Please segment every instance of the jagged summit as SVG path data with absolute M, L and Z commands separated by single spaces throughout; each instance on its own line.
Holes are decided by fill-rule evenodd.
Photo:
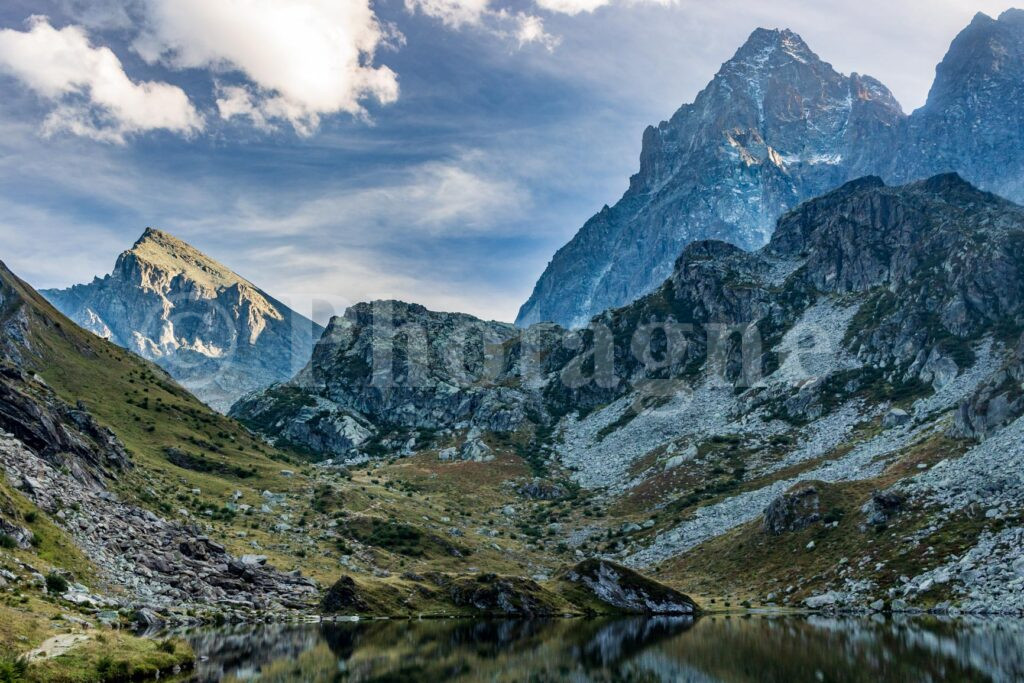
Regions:
M 322 328 L 291 309 L 227 267 L 172 234 L 148 227 L 130 249 L 119 254 L 113 272 L 88 284 L 42 292 L 58 309 L 83 327 L 161 365 L 183 385 L 212 406 L 225 412 L 243 394 L 289 378 L 306 363 Z
M 792 59 L 799 62 L 820 61 L 818 55 L 814 53 L 801 36 L 789 29 L 777 29 L 757 28 L 724 66 L 755 65 L 761 65 L 769 60 Z
M 983 106 L 993 95 L 1004 101 L 1020 86 L 1021 75 L 1024 70 L 1024 10 L 1008 10 L 995 19 L 981 13 L 954 39 L 947 54 L 936 68 L 936 77 L 924 109 L 928 111 L 939 111 L 959 104 L 968 110 L 977 105 L 973 100 L 978 99 Z M 1010 87 L 1012 91 L 999 93 L 998 88 Z
M 1024 23 L 1024 9 L 1016 8 L 1009 8 L 999 15 L 998 20 L 1002 22 L 1020 22 Z
M 766 242 L 779 215 L 800 202 L 865 173 L 882 150 L 875 144 L 905 116 L 889 89 L 871 77 L 841 74 L 818 57 L 800 36 L 789 30 L 757 29 L 690 104 L 683 105 L 669 120 L 645 130 L 639 168 L 623 198 L 614 206 L 595 215 L 553 259 L 515 321 L 521 327 L 545 320 L 576 328 L 604 309 L 620 306 L 657 287 L 670 274 L 676 257 L 689 241 L 722 239 L 745 249 L 756 249 Z
M 247 280 L 236 274 L 231 269 L 205 254 L 191 245 L 167 232 L 148 226 L 132 247 L 119 256 L 117 269 L 124 267 L 124 262 L 133 259 L 142 261 L 160 270 L 168 276 L 182 276 L 203 288 L 214 291 L 243 284 L 254 289 L 258 289 Z

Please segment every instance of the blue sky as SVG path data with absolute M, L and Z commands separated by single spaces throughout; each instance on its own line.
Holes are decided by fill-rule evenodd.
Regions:
M 638 165 L 641 132 L 690 100 L 756 26 L 792 28 L 839 71 L 868 73 L 887 83 L 908 111 L 923 103 L 937 63 L 955 34 L 980 10 L 995 15 L 1015 3 L 959 0 L 721 2 L 582 0 L 387 0 L 370 4 L 365 0 L 5 0 L 0 18 L 0 258 L 36 287 L 66 286 L 110 271 L 116 257 L 149 225 L 167 230 L 217 258 L 279 298 L 320 319 L 362 299 L 393 297 L 510 321 L 552 254 L 598 209 L 617 200 Z

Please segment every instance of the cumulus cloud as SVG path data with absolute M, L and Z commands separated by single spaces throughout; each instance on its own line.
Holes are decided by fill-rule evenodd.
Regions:
M 30 17 L 28 31 L 0 29 L 0 70 L 8 72 L 41 97 L 56 105 L 42 124 L 44 135 L 66 132 L 108 142 L 123 143 L 127 135 L 154 130 L 165 130 L 188 135 L 203 129 L 204 121 L 181 88 L 162 82 L 135 82 L 128 77 L 119 59 L 109 48 L 93 46 L 84 30 L 76 26 L 55 29 L 44 16 Z
M 547 33 L 541 17 L 519 11 L 514 12 L 504 8 L 495 9 L 490 6 L 489 0 L 405 0 L 406 9 L 412 13 L 420 12 L 426 16 L 439 20 L 447 27 L 457 29 L 467 26 L 477 27 L 507 40 L 513 41 L 521 47 L 531 44 L 538 44 L 551 51 L 559 43 L 559 39 Z
M 226 119 L 244 115 L 265 128 L 275 121 L 288 121 L 301 136 L 315 132 L 323 115 L 342 112 L 364 116 L 364 102 L 372 99 L 384 104 L 397 100 L 399 89 L 397 76 L 389 67 L 372 65 L 377 50 L 387 43 L 391 32 L 378 21 L 367 0 L 218 0 L 145 0 L 146 27 L 133 46 L 150 63 L 160 62 L 172 68 L 204 68 L 221 74 L 242 73 L 252 85 L 221 88 L 218 100 L 219 114 Z

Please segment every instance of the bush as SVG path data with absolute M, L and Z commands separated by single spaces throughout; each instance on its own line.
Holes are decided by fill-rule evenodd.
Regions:
M 130 680 L 131 674 L 129 663 L 123 660 L 114 660 L 108 655 L 102 655 L 97 662 L 96 669 L 98 679 L 104 683 L 113 683 Z
M 46 576 L 46 587 L 48 592 L 51 593 L 61 595 L 67 592 L 69 588 L 69 585 L 66 579 L 59 575 L 54 573 L 52 573 Z
M 0 534 L 0 548 L 8 550 L 12 550 L 18 547 L 17 542 L 15 538 L 7 534 Z
M 157 648 L 160 652 L 170 654 L 174 654 L 176 651 L 176 647 L 175 643 L 171 640 L 163 640 L 158 643 Z
M 0 655 L 0 683 L 23 683 L 26 679 L 28 668 L 28 663 L 24 658 L 5 655 Z

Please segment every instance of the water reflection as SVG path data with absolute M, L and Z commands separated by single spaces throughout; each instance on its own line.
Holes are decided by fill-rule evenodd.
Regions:
M 278 625 L 195 632 L 186 635 L 203 659 L 196 672 L 196 681 L 258 681 L 262 683 L 308 681 L 430 681 L 528 681 L 627 682 L 696 681 L 1019 681 L 1024 680 L 1024 622 L 1016 620 L 942 621 L 934 618 L 907 620 L 804 617 L 716 617 L 693 621 L 682 618 L 638 618 L 614 620 L 490 621 L 385 621 L 293 626 Z

